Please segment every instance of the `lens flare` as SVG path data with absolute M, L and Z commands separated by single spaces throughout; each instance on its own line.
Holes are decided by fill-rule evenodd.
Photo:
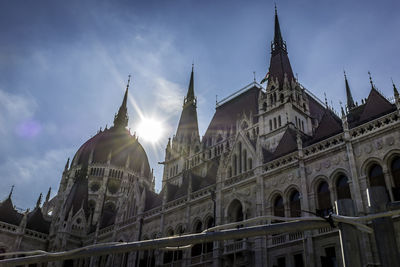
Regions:
M 161 121 L 158 120 L 153 118 L 147 118 L 143 117 L 140 123 L 139 123 L 137 131 L 139 136 L 141 140 L 143 140 L 147 142 L 154 143 L 158 142 L 162 136 L 164 131 L 164 127 Z

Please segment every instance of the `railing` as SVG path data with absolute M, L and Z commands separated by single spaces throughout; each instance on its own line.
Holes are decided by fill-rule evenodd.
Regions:
M 355 128 L 350 130 L 350 135 L 353 139 L 361 137 L 377 129 L 390 127 L 392 125 L 399 121 L 399 115 L 397 110 L 380 118 L 379 118 L 363 124 Z
M 249 241 L 245 240 L 242 240 L 238 241 L 227 241 L 224 248 L 224 254 L 228 254 L 235 253 L 241 251 L 250 250 L 251 248 L 251 244 Z
M 215 185 L 211 185 L 213 186 L 209 186 L 198 191 L 196 191 L 191 194 L 191 198 L 192 200 L 195 199 L 199 198 L 203 196 L 209 196 L 211 192 L 215 190 Z
M 225 186 L 228 186 L 239 182 L 250 177 L 254 176 L 254 172 L 255 171 L 252 170 L 248 171 L 225 180 Z
M 287 165 L 296 161 L 298 157 L 298 152 L 296 151 L 287 155 L 274 160 L 267 163 L 263 165 L 265 171 L 270 172 L 268 171 L 272 171 L 281 167 L 283 167 Z
M 329 226 L 327 227 L 319 228 L 318 230 L 318 234 L 322 234 L 331 232 L 335 231 L 335 229 Z
M 336 147 L 344 143 L 344 135 L 345 134 L 341 133 L 332 137 L 319 142 L 310 146 L 306 147 L 303 149 L 305 157 L 308 157 L 319 153 L 324 152 L 329 149 Z
M 213 260 L 213 252 L 208 252 L 210 253 L 207 253 L 196 256 L 191 257 L 190 265 L 193 266 L 200 265 L 205 263 L 210 262 Z

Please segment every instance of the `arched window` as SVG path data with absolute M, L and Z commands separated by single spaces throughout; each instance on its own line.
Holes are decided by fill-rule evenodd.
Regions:
M 243 211 L 242 205 L 239 200 L 235 199 L 236 200 L 233 200 L 229 206 L 228 211 L 228 222 L 238 222 L 244 220 Z
M 238 160 L 239 173 L 242 173 L 242 144 L 240 141 L 238 144 L 239 155 Z
M 202 244 L 196 244 L 192 247 L 191 251 L 191 255 L 192 257 L 201 255 L 202 251 Z M 201 221 L 197 221 L 194 226 L 193 232 L 196 233 L 200 233 L 202 230 L 202 223 Z
M 394 185 L 393 192 L 394 200 L 396 201 L 400 201 L 400 158 L 398 157 L 397 157 L 392 161 L 391 166 L 391 172 L 393 180 Z
M 285 217 L 285 213 L 284 208 L 283 199 L 280 195 L 276 197 L 274 201 L 274 205 L 273 212 L 274 216 L 283 217 Z
M 235 153 L 233 156 L 233 163 L 232 161 L 233 167 L 233 172 L 236 177 L 237 173 L 237 156 Z
M 250 171 L 253 167 L 252 164 L 252 158 L 249 158 L 248 161 L 249 169 Z
M 213 249 L 213 242 L 207 242 L 209 243 L 205 243 L 204 249 L 204 253 L 212 253 Z M 207 229 L 208 229 L 214 226 L 214 219 L 213 217 L 209 217 L 206 222 L 206 225 Z
M 381 166 L 377 164 L 375 164 L 371 166 L 369 170 L 369 178 L 370 186 L 372 187 L 377 186 L 381 186 L 385 187 L 386 186 L 383 172 Z
M 278 128 L 277 127 L 277 122 L 276 118 L 273 119 L 274 123 L 274 129 Z
M 243 152 L 243 158 L 244 168 L 244 172 L 248 171 L 247 170 L 247 152 L 246 148 Z
M 164 264 L 169 263 L 171 263 L 173 260 L 173 251 L 165 251 L 164 254 Z M 174 235 L 174 231 L 171 229 L 167 231 L 167 236 L 172 236 Z
M 349 186 L 348 182 L 348 178 L 344 175 L 343 174 L 339 176 L 336 183 L 337 195 L 337 199 L 351 199 L 350 187 Z
M 330 211 L 332 208 L 331 204 L 331 200 L 329 187 L 328 183 L 324 181 L 320 183 L 317 190 L 318 210 L 320 211 L 322 215 L 328 215 Z
M 298 191 L 296 190 L 294 190 L 290 195 L 290 199 L 289 197 L 290 203 L 290 216 L 293 217 L 301 217 L 301 208 L 300 195 Z
M 272 120 L 270 119 L 269 121 L 270 131 L 272 131 Z
M 265 101 L 263 104 L 263 111 L 266 111 L 267 109 L 267 104 Z
M 281 127 L 281 117 L 279 114 L 278 119 L 278 126 Z

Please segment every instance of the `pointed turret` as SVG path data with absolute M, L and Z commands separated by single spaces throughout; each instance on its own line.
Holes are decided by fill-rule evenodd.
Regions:
M 394 96 L 395 98 L 399 98 L 399 93 L 396 87 L 394 81 L 393 83 L 393 79 L 392 81 Z
M 275 24 L 274 37 L 273 46 L 273 50 L 279 48 L 284 49 L 286 52 L 286 44 L 283 39 L 282 36 L 280 28 L 278 16 L 277 11 L 276 5 L 275 7 Z
M 197 118 L 196 103 L 196 98 L 194 92 L 194 78 L 193 65 L 188 89 L 187 95 L 184 101 L 183 109 L 181 115 L 177 130 L 175 139 L 177 144 L 182 145 L 185 147 L 192 145 L 196 140 L 193 140 L 192 136 L 196 136 L 197 141 L 199 140 L 198 122 Z
M 345 72 L 344 71 L 345 85 L 346 89 L 347 103 L 347 107 L 349 110 L 355 107 L 354 101 L 352 96 L 350 88 L 348 82 L 347 77 Z
M 40 194 L 37 201 L 36 206 L 35 208 L 39 208 L 42 200 L 42 193 L 40 193 Z
M 187 95 L 184 101 L 184 104 L 189 103 L 195 101 L 194 88 L 194 64 L 192 64 L 192 71 L 191 73 L 189 85 Z
M 12 194 L 14 189 L 14 185 L 12 185 L 8 198 L 9 199 L 11 199 Z
M 45 202 L 47 203 L 50 199 L 51 192 L 51 188 L 50 186 L 46 196 Z
M 131 76 L 129 75 L 128 81 L 124 97 L 121 105 L 119 109 L 117 114 L 115 115 L 114 122 L 114 127 L 120 128 L 124 128 L 127 127 L 128 123 L 127 104 L 128 91 L 129 87 L 130 79 Z
M 269 76 L 267 73 L 266 77 L 268 80 L 268 88 L 271 81 L 275 82 L 277 80 L 279 83 L 279 87 L 282 88 L 286 76 L 289 83 L 293 80 L 295 80 L 291 66 L 288 56 L 287 50 L 286 43 L 283 39 L 280 27 L 278 15 L 277 11 L 275 6 L 275 24 L 274 39 L 271 43 L 271 56 L 269 70 Z
M 68 159 L 65 166 L 64 171 L 68 171 L 70 160 L 70 158 L 68 158 Z

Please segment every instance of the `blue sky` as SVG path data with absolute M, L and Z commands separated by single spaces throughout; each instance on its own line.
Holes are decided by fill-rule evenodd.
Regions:
M 215 109 L 215 95 L 220 99 L 252 82 L 254 70 L 259 82 L 265 74 L 269 64 L 270 42 L 273 37 L 274 1 L 198 1 L 192 0 L 146 1 L 0 1 L 0 141 L 0 178 L 2 182 L 0 198 L 6 198 L 11 186 L 15 183 L 14 202 L 20 208 L 33 207 L 40 192 L 46 193 L 50 185 L 56 193 L 63 168 L 68 157 L 72 157 L 82 143 L 106 125 L 111 125 L 122 99 L 128 73 L 133 75 L 128 110 L 130 118 L 129 126 L 134 132 L 142 116 L 159 118 L 167 127 L 160 143 L 155 145 L 138 138 L 146 150 L 155 173 L 159 190 L 163 169 L 157 162 L 162 161 L 167 140 L 176 130 L 184 94 L 188 86 L 191 64 L 195 61 L 195 92 L 198 98 L 199 135 L 203 135 Z M 343 69 L 347 72 L 353 96 L 358 102 L 367 96 L 370 88 L 367 71 L 371 71 L 376 86 L 387 96 L 392 96 L 391 76 L 400 87 L 399 35 L 400 21 L 398 1 L 277 1 L 283 38 L 287 41 L 289 55 L 293 69 L 302 84 L 323 100 L 325 91 L 329 100 L 339 110 L 339 100 L 345 101 Z

